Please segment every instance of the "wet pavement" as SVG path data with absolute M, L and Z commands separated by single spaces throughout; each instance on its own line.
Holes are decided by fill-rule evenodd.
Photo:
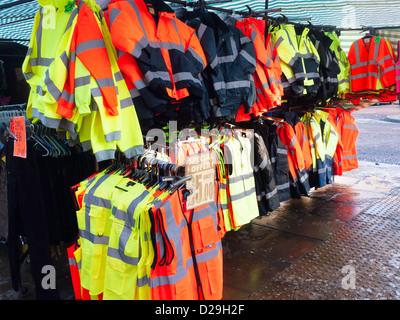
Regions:
M 400 141 L 400 123 L 384 126 L 386 116 L 400 113 L 400 106 L 378 106 L 357 111 L 354 115 L 360 130 L 358 142 L 358 150 L 361 155 L 359 168 L 334 179 L 334 183 L 323 188 L 311 192 L 310 196 L 299 199 L 292 199 L 281 204 L 280 208 L 266 216 L 257 218 L 237 231 L 229 231 L 223 240 L 224 260 L 224 300 L 374 300 L 378 299 L 393 300 L 400 300 L 400 153 L 394 146 Z M 24 261 L 22 265 L 24 283 L 29 291 L 23 296 L 12 289 L 9 282 L 9 271 L 5 245 L 0 243 L 0 300 L 34 300 L 34 290 L 29 274 L 29 261 Z M 54 251 L 54 259 L 57 270 L 57 283 L 62 299 L 69 300 L 74 298 L 69 272 L 68 262 L 62 249 Z M 395 148 L 382 157 L 381 133 L 379 130 L 391 135 L 383 137 L 382 141 L 392 144 Z M 371 152 L 365 152 L 368 139 Z M 373 136 L 378 138 L 372 138 L 371 124 L 373 124 Z M 368 125 L 363 125 L 363 120 L 368 120 Z M 377 121 L 383 122 L 376 126 Z

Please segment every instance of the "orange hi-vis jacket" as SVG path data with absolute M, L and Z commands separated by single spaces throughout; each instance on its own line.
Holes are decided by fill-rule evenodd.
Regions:
M 104 105 L 109 115 L 114 116 L 119 115 L 117 110 L 118 102 L 117 90 L 114 82 L 110 59 L 108 54 L 103 36 L 93 12 L 84 1 L 80 1 L 78 18 L 72 38 L 70 50 L 70 58 L 68 62 L 70 71 L 68 75 L 64 89 L 58 102 L 57 113 L 66 118 L 72 118 L 75 105 L 74 94 L 75 88 L 80 82 L 86 79 L 79 79 L 79 74 L 75 74 L 75 57 L 79 57 L 86 68 L 95 79 L 100 89 L 103 99 Z
M 289 171 L 293 179 L 293 182 L 296 184 L 300 183 L 303 187 L 307 195 L 310 189 L 308 179 L 308 174 L 306 170 L 304 157 L 303 155 L 303 151 L 294 128 L 289 123 L 285 122 L 278 125 L 277 132 L 282 142 L 287 148 L 288 157 Z
M 358 162 L 356 145 L 356 141 L 358 136 L 359 130 L 355 123 L 355 118 L 346 110 L 339 108 L 334 109 L 329 109 L 325 110 L 330 114 L 330 116 L 333 120 L 332 122 L 336 123 L 336 127 L 341 143 L 340 148 L 336 150 L 337 158 L 333 158 L 338 162 L 334 162 L 334 168 L 339 174 L 345 172 L 350 171 L 359 167 Z
M 112 0 L 109 6 L 109 13 L 110 28 L 113 44 L 120 53 L 119 68 L 126 75 L 145 98 L 147 103 L 156 113 L 168 111 L 167 107 L 168 103 L 179 102 L 185 99 L 201 99 L 203 95 L 203 87 L 198 76 L 207 64 L 203 50 L 198 39 L 195 34 L 195 30 L 176 18 L 174 11 L 165 3 L 158 1 L 148 5 L 142 0 Z M 135 74 L 135 66 L 130 64 L 130 56 L 134 57 L 141 74 Z
M 396 80 L 395 69 L 395 63 L 387 43 L 383 38 L 373 36 L 370 38 L 362 38 L 354 42 L 351 46 L 348 55 L 348 59 L 350 66 L 350 71 L 351 91 L 353 92 L 378 89 L 377 84 L 379 79 L 381 84 L 385 88 L 394 85 Z
M 254 74 L 256 89 L 256 101 L 250 112 L 257 116 L 265 112 L 269 109 L 277 106 L 281 104 L 281 99 L 283 95 L 283 87 L 281 83 L 281 77 L 282 71 L 279 58 L 275 47 L 270 40 L 271 36 L 269 33 L 266 39 L 265 30 L 265 21 L 253 18 L 246 18 L 242 21 L 237 21 L 236 25 L 245 35 L 251 39 L 255 47 L 257 62 L 256 70 Z

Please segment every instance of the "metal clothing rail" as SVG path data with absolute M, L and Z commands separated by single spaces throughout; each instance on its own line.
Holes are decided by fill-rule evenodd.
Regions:
M 168 2 L 184 5 L 183 6 L 196 8 L 197 7 L 202 7 L 207 9 L 214 10 L 227 13 L 230 14 L 236 14 L 244 16 L 248 16 L 250 15 L 255 16 L 259 16 L 261 17 L 266 15 L 266 13 L 279 12 L 282 10 L 280 8 L 276 9 L 257 11 L 252 11 L 250 7 L 246 5 L 246 7 L 250 10 L 248 11 L 241 11 L 223 8 L 212 6 L 209 4 L 213 4 L 229 2 L 233 1 L 231 0 L 223 0 L 197 1 L 171 0 L 164 0 Z

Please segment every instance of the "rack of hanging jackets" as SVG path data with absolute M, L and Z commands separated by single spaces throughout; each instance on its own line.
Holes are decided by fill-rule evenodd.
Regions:
M 22 67 L 23 73 L 31 89 L 27 106 L 27 116 L 35 123 L 40 122 L 47 127 L 65 132 L 68 140 L 80 142 L 85 150 L 92 150 L 98 161 L 114 159 L 117 148 L 129 157 L 143 152 L 143 140 L 135 108 L 128 88 L 117 62 L 117 53 L 112 43 L 109 29 L 102 10 L 94 0 L 86 0 L 72 1 L 62 0 L 43 5 L 38 11 L 35 17 L 28 51 Z M 54 12 L 54 26 L 48 27 L 45 14 L 49 10 Z
M 69 253 L 74 286 L 77 299 L 132 300 L 185 299 L 221 299 L 223 283 L 222 266 L 222 250 L 220 230 L 221 221 L 217 220 L 217 208 L 214 202 L 190 210 L 186 209 L 185 200 L 189 193 L 185 188 L 185 182 L 190 177 L 184 177 L 184 167 L 157 159 L 150 151 L 128 162 L 116 161 L 108 168 L 85 179 L 73 187 L 77 203 L 77 217 L 79 229 L 79 237 L 74 245 L 69 248 Z

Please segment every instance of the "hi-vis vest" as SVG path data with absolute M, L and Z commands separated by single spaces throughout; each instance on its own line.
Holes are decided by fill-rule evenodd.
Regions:
M 82 208 L 77 213 L 77 218 L 82 251 L 81 270 L 81 283 L 83 288 L 88 289 L 91 295 L 97 295 L 103 293 L 105 270 L 105 264 L 111 228 L 110 220 L 111 212 L 111 197 L 117 183 L 123 179 L 124 176 L 103 174 L 99 174 L 90 178 L 88 182 L 82 204 Z
M 251 143 L 249 139 L 240 137 L 232 137 L 224 144 L 225 150 L 229 150 L 230 158 L 227 163 L 232 163 L 232 172 L 228 172 L 228 186 L 229 194 L 231 219 L 234 229 L 246 224 L 259 215 L 255 187 L 254 173 L 251 163 Z
M 151 193 L 140 183 L 133 183 L 130 179 L 125 178 L 116 186 L 122 189 L 118 192 L 114 193 L 112 201 L 112 215 L 110 219 L 112 223 L 105 267 L 104 291 L 103 300 L 147 300 L 151 299 L 151 292 L 149 284 L 150 268 L 154 255 L 150 237 L 151 225 L 150 218 L 146 210 L 147 204 L 153 200 Z
M 350 64 L 350 69 L 351 91 L 355 92 L 369 90 L 375 90 L 379 89 L 379 80 L 383 88 L 385 88 L 395 84 L 395 64 L 388 45 L 385 39 L 373 36 L 370 38 L 362 38 L 354 42 L 351 46 L 348 55 L 348 60 Z

